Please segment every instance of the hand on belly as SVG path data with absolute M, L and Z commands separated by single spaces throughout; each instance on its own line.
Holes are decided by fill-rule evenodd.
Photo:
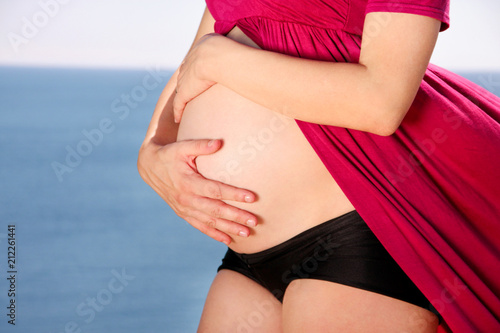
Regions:
M 223 147 L 214 154 L 198 156 L 196 162 L 198 170 L 204 177 L 253 191 L 258 197 L 257 201 L 250 204 L 238 202 L 226 202 L 229 204 L 243 209 L 257 215 L 259 219 L 257 227 L 253 229 L 249 238 L 234 238 L 229 247 L 238 252 L 249 253 L 259 251 L 280 243 L 309 228 L 354 209 L 305 138 L 294 120 L 276 113 L 253 102 L 220 85 L 216 84 L 190 102 L 185 108 L 179 128 L 177 140 L 196 139 L 222 139 Z M 258 47 L 240 31 L 234 29 L 233 39 L 251 46 Z
M 216 154 L 197 156 L 196 163 L 198 170 L 204 177 L 253 191 L 258 197 L 257 201 L 251 204 L 231 202 L 227 203 L 256 214 L 259 218 L 259 224 L 252 232 L 249 238 L 234 238 L 230 246 L 235 251 L 249 253 L 259 251 L 277 244 L 308 228 L 349 211 L 353 209 L 303 135 L 294 120 L 275 113 L 248 100 L 220 85 L 215 85 L 188 104 L 179 127 L 178 140 L 195 139 L 221 139 L 224 145 Z

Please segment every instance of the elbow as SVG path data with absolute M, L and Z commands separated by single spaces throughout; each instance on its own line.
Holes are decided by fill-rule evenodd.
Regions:
M 386 122 L 383 124 L 379 124 L 375 130 L 374 133 L 380 136 L 390 136 L 394 134 L 399 127 L 400 123 L 392 122 Z
M 396 82 L 397 83 L 383 84 L 378 84 L 375 89 L 372 89 L 373 94 L 370 95 L 371 97 L 365 105 L 368 109 L 366 114 L 372 115 L 371 120 L 373 133 L 382 136 L 390 136 L 394 134 L 400 126 L 407 113 L 414 101 L 417 91 L 416 89 L 412 89 Z
M 379 111 L 374 113 L 378 116 L 372 122 L 370 132 L 382 136 L 390 136 L 394 134 L 400 126 L 407 112 L 408 108 L 402 108 L 386 107 Z

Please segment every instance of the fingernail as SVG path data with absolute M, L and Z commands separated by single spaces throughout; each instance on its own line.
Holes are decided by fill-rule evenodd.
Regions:
M 246 195 L 245 198 L 244 198 L 246 202 L 252 202 L 252 197 L 250 195 Z
M 222 241 L 225 245 L 229 246 L 230 242 L 226 240 Z
M 208 143 L 208 147 L 210 147 L 214 145 L 214 140 L 210 140 Z
M 253 219 L 248 219 L 246 223 L 247 225 L 251 227 L 255 227 L 256 225 L 256 221 Z
M 245 231 L 240 231 L 239 234 L 241 237 L 248 237 L 248 233 Z

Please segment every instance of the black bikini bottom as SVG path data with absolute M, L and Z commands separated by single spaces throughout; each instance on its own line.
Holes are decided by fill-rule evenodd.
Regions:
M 270 291 L 278 300 L 282 302 L 285 291 L 290 282 L 297 279 L 315 279 L 329 281 L 374 292 L 417 305 L 438 314 L 426 298 L 392 258 L 355 210 L 346 214 L 323 223 L 303 232 L 281 244 L 260 252 L 251 254 L 240 254 L 229 249 L 222 261 L 222 265 L 217 270 L 229 269 L 240 273 L 255 281 Z

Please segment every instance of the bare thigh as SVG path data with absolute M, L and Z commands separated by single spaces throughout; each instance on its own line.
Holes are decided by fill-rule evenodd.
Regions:
M 314 332 L 322 333 L 337 332 L 368 332 L 375 333 L 380 332 L 387 333 L 391 332 L 406 333 L 428 333 L 437 331 L 438 319 L 436 315 L 427 310 L 412 304 L 382 295 L 364 290 L 326 281 L 307 279 L 293 281 L 286 290 L 283 302 L 283 328 L 285 333 Z
M 216 276 L 210 288 L 202 314 L 198 330 L 199 333 L 209 333 L 213 332 L 222 333 L 277 333 L 282 332 L 281 323 L 282 315 L 280 302 L 266 289 L 252 280 L 239 273 L 228 270 L 221 270 Z

